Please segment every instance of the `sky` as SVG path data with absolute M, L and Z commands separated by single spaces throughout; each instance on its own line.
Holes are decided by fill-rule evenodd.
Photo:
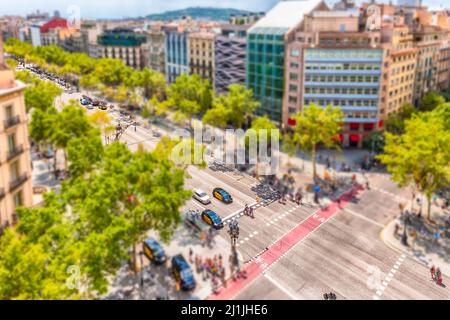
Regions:
M 116 18 L 145 16 L 146 14 L 155 13 L 195 6 L 210 7 L 235 8 L 258 12 L 261 11 L 266 11 L 275 5 L 279 0 L 0 0 L 0 15 L 10 14 L 13 15 L 25 15 L 36 10 L 51 12 L 59 10 L 62 17 L 70 16 L 70 11 L 73 5 L 78 6 L 82 18 Z M 431 7 L 438 7 L 442 4 L 446 3 L 449 8 L 448 0 L 423 0 L 424 4 Z M 382 0 L 386 2 L 389 0 Z

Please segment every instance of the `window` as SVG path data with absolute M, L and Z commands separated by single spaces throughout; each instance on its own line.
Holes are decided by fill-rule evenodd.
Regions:
M 5 107 L 5 116 L 6 120 L 8 120 L 12 118 L 13 116 L 13 106 L 11 105 L 9 105 Z
M 296 92 L 298 89 L 299 88 L 295 85 L 291 85 L 293 84 L 289 85 L 289 91 L 292 92 Z
M 290 73 L 290 80 L 298 80 L 298 74 L 294 73 Z
M 21 190 L 17 192 L 16 192 L 13 197 L 14 207 L 14 208 L 18 208 L 18 207 L 22 206 L 22 190 Z
M 11 163 L 10 167 L 10 171 L 11 181 L 14 181 L 18 179 L 20 174 L 19 165 L 19 164 L 18 160 L 17 160 L 12 163 Z
M 291 56 L 294 57 L 299 57 L 300 55 L 300 51 L 296 49 L 292 49 L 291 52 Z
M 295 103 L 293 104 L 297 103 L 297 97 L 291 96 L 289 96 L 289 103 Z
M 9 135 L 8 136 L 8 149 L 10 152 L 15 150 L 16 146 L 15 139 L 15 135 L 14 133 Z

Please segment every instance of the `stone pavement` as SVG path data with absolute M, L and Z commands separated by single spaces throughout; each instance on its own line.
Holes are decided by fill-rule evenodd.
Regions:
M 165 264 L 159 266 L 151 265 L 146 257 L 143 257 L 143 271 L 144 285 L 140 288 L 140 272 L 134 274 L 125 266 L 120 270 L 117 278 L 113 280 L 108 294 L 104 299 L 129 299 L 133 300 L 142 299 L 153 300 L 159 297 L 163 297 L 173 300 L 191 300 L 204 299 L 212 293 L 211 275 L 204 277 L 200 271 L 196 269 L 195 262 L 195 256 L 198 255 L 203 259 L 208 258 L 214 258 L 214 256 L 222 255 L 223 267 L 224 265 L 227 278 L 230 273 L 228 260 L 231 252 L 231 246 L 229 242 L 217 235 L 213 239 L 211 245 L 206 245 L 192 229 L 183 223 L 177 230 L 168 245 L 161 242 L 168 258 Z M 195 290 L 192 292 L 177 291 L 174 279 L 170 273 L 171 257 L 181 253 L 191 266 L 197 284 Z M 159 237 L 151 231 L 147 234 L 159 241 Z M 190 249 L 193 253 L 191 262 L 189 256 Z M 141 248 L 139 244 L 138 251 Z
M 450 211 L 433 205 L 432 208 L 432 213 L 433 224 L 426 220 L 426 213 L 422 212 L 422 217 L 419 219 L 416 214 L 409 214 L 407 232 L 407 238 L 408 246 L 403 245 L 401 241 L 404 230 L 404 218 L 406 214 L 402 217 L 398 217 L 392 221 L 385 227 L 381 233 L 381 237 L 385 244 L 394 249 L 409 255 L 429 268 L 433 265 L 440 268 L 443 274 L 450 276 Z M 396 223 L 398 227 L 397 235 L 394 235 Z

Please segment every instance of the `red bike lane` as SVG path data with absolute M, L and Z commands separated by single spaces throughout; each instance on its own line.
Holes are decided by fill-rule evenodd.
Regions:
M 243 289 L 251 283 L 268 268 L 292 248 L 329 219 L 341 210 L 347 204 L 351 201 L 353 195 L 357 194 L 364 189 L 360 186 L 347 192 L 340 196 L 340 204 L 336 200 L 326 207 L 313 214 L 303 221 L 296 227 L 270 246 L 267 250 L 263 252 L 260 256 L 243 266 L 242 271 L 246 271 L 247 275 L 246 279 L 230 280 L 227 281 L 227 287 L 221 287 L 216 293 L 209 296 L 207 300 L 228 300 L 233 298 Z

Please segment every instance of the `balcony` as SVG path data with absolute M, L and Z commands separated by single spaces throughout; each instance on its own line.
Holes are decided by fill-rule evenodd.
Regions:
M 344 100 L 342 99 L 351 100 L 378 100 L 379 96 L 376 94 L 324 94 L 326 93 L 320 94 L 322 93 L 315 94 L 305 93 L 303 98 L 310 99 L 333 99 Z
M 8 119 L 4 121 L 4 125 L 5 129 L 11 128 L 12 127 L 20 123 L 20 119 L 19 115 L 16 115 L 16 116 L 8 118 Z
M 9 161 L 13 159 L 24 152 L 24 149 L 22 145 L 14 147 L 12 150 L 11 149 L 8 153 L 7 157 L 7 161 Z
M 377 88 L 381 85 L 380 84 L 379 82 L 321 82 L 309 81 L 305 81 L 304 84 L 305 87 L 341 87 L 362 88 Z
M 28 176 L 27 174 L 23 174 L 19 176 L 14 180 L 10 182 L 10 190 L 8 191 L 12 192 L 23 184 L 28 180 Z

